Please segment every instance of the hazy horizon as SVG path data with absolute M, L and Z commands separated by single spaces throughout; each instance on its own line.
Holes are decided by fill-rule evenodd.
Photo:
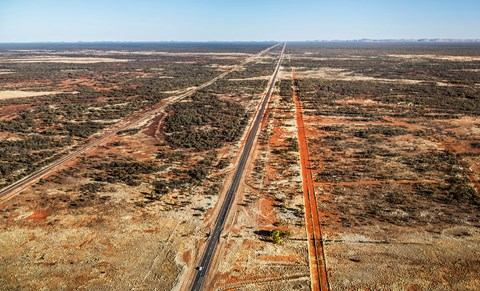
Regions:
M 15 42 L 5 41 L 0 41 L 0 44 L 89 44 L 106 43 L 104 44 L 113 43 L 111 44 L 120 43 L 144 44 L 167 43 L 275 43 L 279 42 L 296 43 L 312 43 L 310 42 L 319 43 L 350 43 L 348 42 L 357 43 L 396 43 L 394 42 L 403 43 L 451 43 L 479 43 L 480 39 L 460 39 L 439 38 L 435 39 L 345 39 L 325 40 L 321 39 L 317 40 L 246 40 L 208 40 L 204 41 L 200 40 L 196 41 L 192 40 L 155 40 L 149 41 L 113 40 L 81 41 L 19 41 Z
M 174 2 L 145 0 L 135 1 L 86 0 L 79 2 L 70 2 L 55 0 L 38 1 L 28 0 L 2 0 L 0 4 L 0 43 L 34 42 L 163 42 L 256 41 L 285 40 L 290 42 L 299 41 L 338 41 L 368 39 L 375 40 L 393 39 L 398 40 L 425 39 L 480 39 L 480 20 L 476 15 L 480 8 L 480 2 L 469 0 L 451 1 L 447 0 L 441 1 L 425 0 L 420 3 L 412 0 L 390 3 L 378 0 L 360 2 L 351 0 L 329 1 L 300 0 L 295 2 L 266 0 L 259 3 L 249 0 L 240 2 L 183 0 Z

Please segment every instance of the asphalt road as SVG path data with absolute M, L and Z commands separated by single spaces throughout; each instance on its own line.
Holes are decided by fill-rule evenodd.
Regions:
M 270 85 L 249 133 L 243 150 L 230 185 L 226 194 L 225 200 L 219 212 L 215 226 L 213 230 L 210 234 L 208 243 L 197 270 L 191 289 L 193 291 L 201 290 L 203 283 L 218 243 L 220 239 L 220 235 L 224 227 L 225 221 L 226 219 L 240 182 L 252 147 L 263 115 L 273 89 L 283 56 L 286 44 L 285 42 L 276 67 L 272 77 Z
M 118 127 L 105 134 L 105 135 L 71 152 L 39 170 L 27 176 L 0 190 L 0 204 L 16 196 L 25 189 L 47 175 L 60 166 L 104 142 L 121 131 L 135 127 L 156 116 L 164 110 L 166 106 L 174 102 L 178 101 L 195 93 L 195 92 L 208 86 L 232 72 L 239 69 L 244 65 L 254 60 L 280 44 L 276 44 L 246 59 L 242 63 L 223 73 L 205 83 L 186 91 L 182 94 L 167 98 L 168 100 L 162 105 L 154 109 L 144 113 L 136 119 Z

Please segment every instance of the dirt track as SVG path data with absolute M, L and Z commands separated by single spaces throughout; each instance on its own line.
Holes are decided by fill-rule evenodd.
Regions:
M 151 117 L 141 118 L 135 134 L 113 134 L 110 139 L 86 152 L 58 169 L 51 172 L 38 183 L 2 205 L 0 246 L 5 250 L 0 258 L 0 290 L 24 289 L 28 290 L 51 289 L 85 289 L 150 290 L 156 287 L 167 290 L 178 288 L 187 270 L 193 269 L 196 248 L 205 235 L 203 229 L 207 215 L 217 200 L 218 195 L 206 195 L 198 185 L 185 190 L 177 189 L 162 197 L 161 201 L 149 201 L 147 195 L 153 191 L 149 182 L 157 178 L 153 175 L 142 176 L 140 186 L 130 186 L 120 183 L 95 183 L 90 174 L 95 171 L 95 166 L 109 161 L 131 159 L 142 162 L 155 161 L 160 150 L 169 154 L 173 151 L 160 144 L 156 134 L 158 126 Z M 230 93 L 235 95 L 235 103 L 248 102 L 257 96 L 238 90 Z M 83 193 L 82 186 L 94 184 L 104 185 L 93 193 Z M 184 158 L 184 169 L 198 161 L 193 155 Z M 238 145 L 229 144 L 220 150 L 229 153 Z M 246 61 L 254 61 L 258 56 L 249 57 Z M 225 160 L 231 162 L 230 155 L 226 153 Z M 211 175 L 223 179 L 216 171 Z M 226 76 L 221 72 L 220 77 Z
M 245 65 L 255 60 L 276 46 L 274 45 L 246 59 L 240 64 L 233 67 L 229 70 L 198 86 L 186 89 L 184 93 L 166 98 L 157 104 L 152 109 L 139 112 L 135 115 L 116 124 L 105 132 L 103 136 L 94 139 L 77 149 L 73 151 L 44 167 L 38 171 L 31 174 L 0 190 L 0 204 L 11 199 L 36 182 L 54 172 L 61 166 L 70 161 L 78 157 L 79 155 L 107 142 L 119 132 L 123 130 L 127 130 L 139 126 L 141 126 L 160 115 L 164 115 L 166 109 L 168 105 L 181 100 L 193 94 L 199 90 L 207 87 L 226 76 L 232 72 L 241 68 Z
M 478 290 L 478 248 L 479 242 L 478 217 L 478 111 L 474 112 L 477 104 L 468 105 L 464 111 L 455 106 L 466 99 L 455 99 L 442 91 L 454 90 L 462 91 L 463 87 L 446 88 L 437 82 L 451 83 L 451 78 L 438 79 L 436 74 L 449 70 L 440 60 L 434 72 L 425 70 L 421 78 L 402 71 L 394 75 L 371 73 L 370 77 L 388 77 L 392 80 L 387 84 L 379 80 L 337 80 L 332 76 L 319 76 L 312 73 L 318 67 L 324 67 L 327 63 L 311 61 L 295 61 L 304 121 L 321 225 L 330 287 L 334 290 Z M 438 90 L 431 94 L 439 103 L 425 102 L 426 94 L 408 91 L 409 86 L 394 87 L 393 83 L 405 77 L 432 82 L 419 85 L 419 91 L 426 88 Z M 361 58 L 351 55 L 349 63 L 331 58 L 328 66 L 336 70 L 354 70 L 369 61 L 368 57 Z M 450 75 L 460 79 L 461 74 L 451 70 Z M 394 71 L 393 66 L 387 66 L 384 72 Z M 408 67 L 411 63 L 395 64 Z M 324 49 L 317 54 L 329 54 Z
M 328 278 L 324 253 L 323 246 L 323 241 L 318 212 L 317 204 L 311 170 L 310 161 L 308 150 L 307 140 L 303 118 L 302 107 L 297 94 L 295 83 L 295 72 L 293 69 L 292 74 L 293 98 L 295 103 L 296 113 L 296 119 L 298 131 L 298 140 L 302 174 L 306 224 L 308 238 L 309 256 L 311 275 L 311 282 L 312 290 L 329 290 L 328 282 Z

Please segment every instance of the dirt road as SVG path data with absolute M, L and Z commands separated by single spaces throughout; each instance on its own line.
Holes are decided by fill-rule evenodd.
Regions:
M 327 271 L 324 253 L 322 236 L 317 205 L 314 188 L 308 150 L 307 139 L 305 131 L 301 104 L 299 100 L 295 77 L 295 71 L 292 70 L 293 99 L 295 103 L 296 113 L 296 120 L 298 131 L 298 139 L 302 176 L 306 223 L 306 227 L 308 238 L 309 262 L 311 274 L 311 286 L 312 290 L 319 290 L 324 291 L 329 290 Z
M 102 137 L 95 139 L 46 166 L 38 171 L 27 176 L 0 190 L 0 204 L 16 196 L 27 188 L 58 169 L 61 166 L 93 148 L 108 141 L 120 131 L 130 129 L 138 126 L 164 112 L 166 107 L 171 104 L 185 98 L 223 78 L 232 72 L 238 70 L 248 63 L 252 62 L 280 44 L 276 44 L 246 59 L 241 63 L 205 83 L 187 90 L 184 93 L 166 98 L 160 102 L 152 109 L 148 111 L 140 113 L 136 116 L 128 120 L 121 121 L 108 130 Z

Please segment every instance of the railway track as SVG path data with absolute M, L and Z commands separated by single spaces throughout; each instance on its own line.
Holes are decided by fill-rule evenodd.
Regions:
M 49 174 L 56 170 L 62 165 L 76 158 L 80 155 L 101 144 L 107 141 L 119 132 L 136 127 L 145 122 L 164 112 L 165 108 L 169 105 L 180 100 L 192 95 L 199 90 L 211 85 L 218 80 L 223 78 L 229 74 L 241 68 L 245 65 L 255 60 L 272 49 L 280 45 L 281 44 L 276 44 L 246 59 L 241 63 L 235 66 L 229 70 L 206 82 L 196 87 L 190 89 L 179 95 L 172 96 L 165 99 L 153 109 L 145 112 L 141 114 L 136 118 L 124 124 L 118 124 L 103 136 L 102 136 L 54 161 L 46 166 L 37 171 L 18 180 L 10 185 L 5 187 L 0 190 L 0 205 L 18 195 L 24 190 Z

